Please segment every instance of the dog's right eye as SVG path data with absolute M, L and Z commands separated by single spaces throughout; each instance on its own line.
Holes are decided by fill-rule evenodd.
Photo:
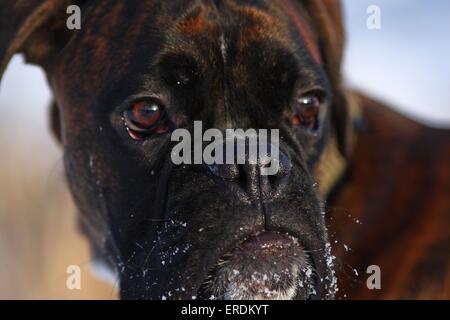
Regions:
M 157 101 L 140 101 L 132 104 L 123 114 L 123 119 L 128 133 L 133 140 L 142 140 L 153 134 L 159 134 L 166 133 L 169 129 L 167 123 L 166 113 L 163 105 Z

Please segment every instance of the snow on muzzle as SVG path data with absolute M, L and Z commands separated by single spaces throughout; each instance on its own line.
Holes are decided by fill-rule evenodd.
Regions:
M 271 232 L 265 232 L 248 239 L 219 259 L 200 289 L 199 298 L 204 299 L 247 300 L 276 300 L 309 299 L 315 292 L 315 272 L 310 258 L 297 239 L 288 235 Z

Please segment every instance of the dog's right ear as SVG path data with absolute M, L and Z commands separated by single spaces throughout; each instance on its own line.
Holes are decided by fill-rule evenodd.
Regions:
M 86 0 L 0 0 L 0 80 L 12 56 L 16 53 L 23 53 L 27 61 L 41 66 L 48 71 L 56 55 L 62 50 L 74 33 L 66 27 L 67 17 L 68 19 L 67 8 L 73 4 L 80 6 L 88 1 Z M 59 110 L 54 101 L 50 110 L 50 122 L 52 130 L 56 139 L 61 143 L 61 138 Z
M 73 33 L 66 28 L 67 14 L 67 9 L 70 4 L 79 2 L 81 1 L 55 0 L 0 0 L 0 79 L 11 57 L 16 53 L 24 53 L 27 61 L 45 67 L 49 65 L 53 58 L 64 46 Z

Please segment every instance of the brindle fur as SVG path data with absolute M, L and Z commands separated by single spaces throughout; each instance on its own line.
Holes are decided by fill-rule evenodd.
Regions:
M 24 52 L 28 61 L 42 65 L 46 71 L 57 106 L 52 115 L 64 149 L 66 170 L 70 187 L 79 210 L 81 228 L 90 239 L 94 254 L 118 269 L 121 275 L 123 296 L 130 298 L 159 298 L 171 289 L 174 298 L 192 298 L 214 261 L 253 231 L 269 228 L 291 229 L 302 237 L 309 249 L 320 248 L 327 239 L 320 213 L 320 207 L 310 174 L 329 136 L 336 137 L 342 155 L 350 155 L 347 105 L 340 73 L 344 36 L 338 1 L 247 1 L 243 4 L 236 1 L 74 1 L 83 8 L 83 26 L 81 31 L 68 31 L 64 28 L 68 1 L 2 0 L 0 4 L 0 74 L 15 51 Z M 428 129 L 402 117 L 361 96 L 366 125 L 359 135 L 346 182 L 328 205 L 331 238 L 338 240 L 335 250 L 342 273 L 339 278 L 342 293 L 351 298 L 449 298 L 449 175 L 450 145 L 448 132 Z M 202 195 L 216 187 L 197 171 L 174 170 L 158 155 L 167 154 L 169 147 L 168 140 L 148 142 L 143 149 L 135 144 L 123 145 L 124 135 L 112 128 L 121 121 L 113 115 L 105 119 L 128 96 L 150 90 L 159 92 L 170 100 L 174 124 L 186 127 L 193 119 L 202 119 L 208 127 L 226 128 L 230 123 L 240 127 L 280 127 L 279 115 L 284 114 L 292 94 L 289 83 L 294 77 L 303 88 L 319 83 L 333 92 L 326 129 L 319 141 L 301 141 L 301 148 L 288 148 L 296 169 L 291 187 L 273 197 L 285 205 L 273 206 L 275 214 L 263 216 L 254 213 L 269 199 L 256 199 L 252 211 L 243 206 L 238 215 L 230 200 L 234 195 L 224 196 L 224 186 L 213 192 L 214 201 Z M 162 269 L 155 252 L 168 250 L 171 244 L 188 241 L 198 245 L 192 255 L 179 257 L 156 276 L 146 271 Z M 361 275 L 369 264 L 381 265 L 383 290 L 368 291 L 362 278 L 357 283 L 348 265 L 358 269 Z M 178 75 L 172 71 L 190 69 L 203 85 L 173 94 L 169 82 Z M 172 218 L 189 218 L 192 212 L 203 212 L 203 216 L 190 222 L 187 231 L 177 223 L 161 228 L 167 220 L 167 205 Z M 156 250 L 152 238 L 159 231 L 166 244 Z M 228 56 L 222 56 L 220 38 L 225 35 Z M 282 127 L 289 143 L 298 142 L 296 136 Z M 329 271 L 317 263 L 318 273 L 325 277 Z M 317 298 L 331 298 L 322 287 Z M 203 221 L 209 221 L 204 232 L 198 233 Z M 348 214 L 361 221 L 362 225 L 353 223 Z M 195 107 L 183 109 L 181 100 Z M 352 248 L 347 254 L 342 248 L 343 243 Z M 180 283 L 189 283 L 180 291 Z M 168 203 L 167 194 L 175 195 Z M 299 60 L 302 68 L 294 69 Z M 288 214 L 294 210 L 302 215 Z M 156 175 L 144 174 L 154 170 Z M 176 180 L 181 186 L 169 183 Z
M 350 170 L 344 184 L 330 204 L 330 231 L 339 242 L 335 245 L 337 257 L 340 262 L 340 296 L 355 299 L 450 299 L 450 166 L 450 132 L 428 128 L 405 118 L 372 100 L 359 95 L 363 110 L 365 124 L 360 131 Z M 371 265 L 379 265 L 382 271 L 381 280 L 382 290 L 368 290 L 366 286 L 366 268 Z M 356 269 L 360 276 L 356 277 L 352 269 Z M 347 253 L 343 244 L 351 248 Z

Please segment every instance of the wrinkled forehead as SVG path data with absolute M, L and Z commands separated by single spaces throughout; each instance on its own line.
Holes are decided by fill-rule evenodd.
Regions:
M 193 56 L 201 66 L 206 69 L 217 60 L 233 57 L 237 59 L 245 53 L 256 48 L 262 48 L 268 51 L 275 47 L 291 53 L 308 54 L 317 64 L 321 62 L 313 31 L 308 22 L 308 18 L 297 0 L 264 1 L 251 0 L 243 1 L 222 0 L 138 1 L 125 1 L 105 0 L 91 5 L 84 10 L 82 29 L 75 34 L 72 40 L 65 49 L 56 68 L 55 82 L 56 90 L 67 96 L 76 91 L 78 96 L 71 96 L 75 99 L 100 88 L 103 84 L 113 82 L 124 74 L 138 71 L 151 73 L 152 69 L 157 58 L 164 54 L 180 54 Z
M 167 50 L 188 52 L 192 51 L 193 55 L 199 54 L 204 56 L 213 49 L 221 48 L 221 54 L 239 53 L 259 47 L 263 44 L 275 45 L 288 51 L 299 49 L 299 45 L 306 48 L 315 60 L 319 63 L 318 51 L 314 40 L 314 36 L 301 7 L 299 3 L 291 0 L 271 1 L 233 1 L 198 1 L 186 2 L 183 14 L 179 17 L 169 10 L 173 25 L 168 26 L 166 48 Z

